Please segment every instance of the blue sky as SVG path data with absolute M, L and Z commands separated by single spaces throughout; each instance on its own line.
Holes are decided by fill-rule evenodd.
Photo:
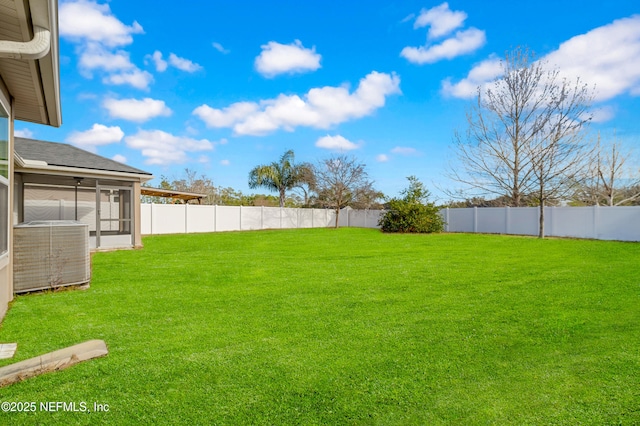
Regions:
M 297 161 L 315 162 L 339 152 L 352 155 L 365 164 L 378 189 L 393 197 L 406 185 L 406 176 L 416 175 L 439 197 L 439 188 L 454 185 L 443 176 L 449 163 L 453 131 L 466 129 L 465 116 L 474 88 L 495 76 L 497 60 L 515 46 L 526 46 L 569 77 L 578 76 L 596 87 L 592 133 L 600 131 L 603 138 L 612 137 L 640 150 L 640 4 L 636 1 L 455 1 L 443 2 L 413 1 L 208 1 L 163 2 L 143 0 L 59 1 L 60 59 L 63 125 L 57 129 L 17 121 L 16 135 L 71 144 L 170 179 L 183 177 L 185 167 L 210 177 L 217 186 L 232 187 L 248 194 L 247 179 L 250 168 L 276 160 L 286 149 L 294 149 Z

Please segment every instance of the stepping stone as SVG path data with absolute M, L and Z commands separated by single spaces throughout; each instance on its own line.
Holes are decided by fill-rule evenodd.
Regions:
M 17 348 L 17 343 L 8 343 L 6 344 L 0 344 L 0 359 L 8 359 L 13 357 Z

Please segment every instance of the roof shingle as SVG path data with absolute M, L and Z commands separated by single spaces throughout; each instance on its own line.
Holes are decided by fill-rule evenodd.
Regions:
M 55 166 L 71 167 L 94 170 L 111 171 L 116 172 L 149 175 L 152 174 L 144 171 L 92 153 L 67 144 L 15 137 L 15 144 L 14 148 L 16 153 L 25 160 L 43 161 L 50 165 Z

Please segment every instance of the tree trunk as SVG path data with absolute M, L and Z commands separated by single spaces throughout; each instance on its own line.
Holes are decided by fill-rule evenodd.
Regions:
M 339 217 L 340 209 L 338 206 L 335 211 L 336 212 L 335 219 L 335 228 L 337 229 L 339 226 Z
M 544 223 L 544 198 L 541 197 L 540 202 L 539 226 L 539 232 L 538 237 L 540 238 L 544 238 L 545 234 Z
M 281 188 L 279 192 L 279 196 L 280 200 L 279 199 L 280 208 L 283 208 L 285 204 L 285 192 L 284 188 Z

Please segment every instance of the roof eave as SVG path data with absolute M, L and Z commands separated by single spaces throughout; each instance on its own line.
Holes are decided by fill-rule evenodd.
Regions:
M 48 122 L 44 123 L 58 128 L 62 124 L 61 109 L 60 82 L 59 67 L 59 38 L 58 15 L 57 0 L 52 0 L 38 1 L 30 0 L 30 6 L 33 24 L 43 26 L 44 23 L 51 33 L 51 44 L 49 53 L 43 58 L 38 60 L 40 67 L 40 80 L 42 87 L 46 109 L 46 118 Z
M 24 7 L 28 7 L 28 11 L 23 11 L 26 17 L 26 23 L 30 28 L 40 27 L 50 31 L 50 46 L 49 51 L 43 58 L 28 60 L 34 62 L 36 66 L 32 68 L 32 83 L 35 90 L 40 93 L 38 104 L 40 112 L 37 116 L 27 110 L 23 112 L 20 103 L 16 104 L 14 109 L 15 119 L 58 127 L 62 124 L 61 111 L 60 81 L 59 68 L 59 33 L 57 0 L 24 0 Z
M 122 172 L 92 169 L 36 164 L 28 160 L 23 160 L 21 165 L 17 160 L 15 172 L 26 173 L 32 173 L 58 175 L 100 178 L 123 179 L 138 181 L 142 183 L 153 179 L 153 175 Z

